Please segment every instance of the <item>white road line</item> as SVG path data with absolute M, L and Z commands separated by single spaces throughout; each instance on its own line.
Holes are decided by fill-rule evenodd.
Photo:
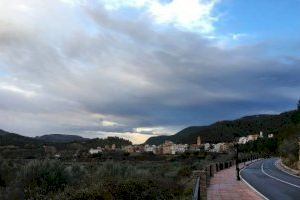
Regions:
M 296 187 L 300 189 L 300 186 L 298 185 L 293 184 L 288 182 L 275 177 L 271 175 L 266 173 L 263 167 L 264 165 L 264 163 L 262 163 L 261 168 L 262 173 L 263 173 L 271 178 L 272 178 L 286 184 Z
M 260 161 L 260 159 L 258 159 L 256 160 L 250 164 L 246 167 L 242 168 L 239 172 L 240 177 L 242 181 L 248 185 L 251 189 L 264 199 L 266 200 L 270 200 L 269 199 L 257 190 L 249 183 L 242 177 L 241 172 L 248 167 L 258 161 Z
M 280 166 L 282 167 L 278 166 L 280 165 L 279 162 L 282 162 L 281 159 L 278 159 L 275 163 L 276 168 L 280 170 L 280 171 L 285 173 L 291 176 L 295 177 L 299 179 L 300 177 L 300 176 L 295 175 L 288 172 L 280 168 L 283 167 L 282 168 L 284 167 Z

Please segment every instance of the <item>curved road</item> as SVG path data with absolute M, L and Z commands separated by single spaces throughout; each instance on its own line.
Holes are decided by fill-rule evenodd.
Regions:
M 300 178 L 290 175 L 278 169 L 275 165 L 275 162 L 279 159 L 275 158 L 269 158 L 271 159 L 266 159 L 258 161 L 241 170 L 241 177 L 245 180 L 254 188 L 267 198 L 267 199 L 272 200 L 300 200 Z

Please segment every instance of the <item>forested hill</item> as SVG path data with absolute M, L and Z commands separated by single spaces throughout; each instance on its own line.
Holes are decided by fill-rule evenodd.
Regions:
M 81 137 L 82 136 L 74 135 L 57 134 L 47 134 L 49 135 L 38 136 L 34 138 L 47 142 L 61 143 L 65 143 L 79 141 L 84 141 L 89 140 L 89 139 Z
M 228 121 L 222 121 L 206 126 L 194 126 L 188 127 L 182 130 L 174 135 L 168 136 L 158 136 L 149 138 L 145 143 L 148 144 L 162 144 L 165 140 L 169 140 L 178 143 L 183 143 L 192 144 L 196 143 L 197 137 L 201 136 L 202 141 L 207 142 L 229 142 L 234 140 L 234 137 L 245 136 L 251 134 L 258 134 L 261 130 L 266 134 L 272 133 L 276 135 L 279 131 L 293 124 L 293 116 L 297 111 L 288 111 L 290 112 L 285 112 L 278 115 L 256 115 L 244 117 L 236 120 Z
M 0 146 L 5 146 L 9 145 L 18 146 L 34 145 L 38 146 L 42 145 L 42 142 L 33 138 L 24 136 L 18 134 L 12 133 L 2 130 L 0 130 Z
M 43 138 L 38 137 L 32 138 L 34 137 L 28 137 L 13 133 L 7 132 L 3 130 L 0 129 L 0 146 L 5 146 L 12 145 L 18 147 L 31 147 L 29 148 L 37 147 L 41 147 L 44 145 L 52 145 L 61 148 L 67 148 L 69 144 L 74 143 L 81 144 L 83 148 L 95 148 L 99 146 L 103 147 L 106 145 L 112 146 L 110 145 L 115 144 L 117 148 L 118 147 L 124 146 L 133 144 L 130 141 L 122 138 L 116 137 L 99 138 L 89 139 L 81 137 L 70 135 L 70 137 L 67 135 L 59 135 L 55 134 L 51 135 L 47 135 L 47 137 L 41 137 Z

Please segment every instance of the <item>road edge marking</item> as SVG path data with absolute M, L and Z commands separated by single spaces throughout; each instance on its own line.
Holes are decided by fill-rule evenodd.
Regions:
M 269 176 L 269 177 L 281 182 L 295 187 L 300 189 L 300 186 L 298 185 L 293 184 L 289 182 L 282 180 L 267 173 L 265 171 L 263 168 L 264 162 L 261 167 L 261 170 L 265 175 Z
M 281 165 L 278 163 L 283 161 L 279 158 L 275 163 L 276 168 L 285 173 L 292 176 L 300 179 L 300 176 L 295 175 L 291 173 L 290 173 L 287 171 L 280 169 L 281 168 L 277 165 Z
M 239 172 L 239 175 L 242 181 L 255 192 L 261 197 L 266 200 L 270 200 L 269 199 L 256 189 L 248 182 L 242 177 L 241 172 L 248 167 L 257 162 L 261 160 L 260 158 L 259 160 L 257 160 L 251 163 L 247 166 L 242 168 Z

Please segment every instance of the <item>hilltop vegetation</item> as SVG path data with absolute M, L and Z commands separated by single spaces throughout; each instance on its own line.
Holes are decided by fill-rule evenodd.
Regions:
M 158 136 L 149 138 L 145 143 L 150 144 L 162 144 L 165 140 L 169 140 L 178 143 L 184 143 L 191 144 L 196 143 L 196 138 L 200 135 L 203 142 L 210 142 L 214 143 L 221 142 L 230 142 L 234 141 L 235 137 L 245 136 L 251 134 L 258 134 L 261 130 L 266 134 L 272 133 L 277 136 L 281 131 L 293 125 L 295 120 L 295 115 L 296 111 L 291 111 L 289 112 L 285 112 L 278 115 L 257 115 L 244 117 L 236 120 L 230 121 L 223 121 L 217 122 L 208 126 L 194 126 L 186 128 L 182 130 L 174 135 L 168 136 Z
M 84 138 L 80 136 L 76 135 L 72 135 L 56 134 L 47 134 L 49 135 L 38 136 L 34 138 L 47 142 L 60 143 L 64 143 L 80 141 L 85 141 L 89 139 L 85 138 Z
M 27 146 L 39 146 L 43 144 L 43 142 L 33 138 L 24 136 L 18 134 L 7 132 L 3 130 L 0 130 L 0 146 L 6 146 L 10 145 L 22 147 Z

